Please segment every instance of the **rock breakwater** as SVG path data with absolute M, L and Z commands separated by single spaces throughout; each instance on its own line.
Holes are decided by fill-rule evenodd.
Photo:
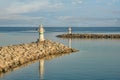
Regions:
M 87 39 L 120 39 L 120 34 L 64 34 L 60 35 L 57 35 L 57 37 L 64 38 L 74 38 Z
M 27 63 L 31 61 L 37 60 L 41 58 L 45 57 L 49 55 L 59 54 L 66 53 L 76 52 L 77 50 L 67 47 L 60 43 L 53 42 L 49 40 L 45 40 L 41 42 L 37 41 L 39 42 L 34 42 L 26 44 L 13 45 L 11 46 L 0 47 L 0 73 L 4 73 L 15 68 Z

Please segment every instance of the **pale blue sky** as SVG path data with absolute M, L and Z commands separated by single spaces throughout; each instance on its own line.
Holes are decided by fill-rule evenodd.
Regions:
M 76 27 L 120 27 L 120 0 L 0 0 L 0 26 L 22 26 L 20 27 L 27 26 L 37 26 L 40 24 L 44 24 L 47 28 L 48 26 L 55 27 L 69 27 L 67 26 Z

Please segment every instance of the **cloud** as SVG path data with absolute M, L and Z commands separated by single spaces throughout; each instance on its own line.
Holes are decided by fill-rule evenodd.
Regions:
M 74 5 L 79 5 L 83 3 L 83 1 L 79 0 L 75 0 L 71 3 Z
M 75 25 L 79 26 L 79 25 L 83 26 L 102 25 L 110 25 L 119 26 L 120 18 L 120 14 L 119 16 L 120 11 L 119 6 L 119 2 L 120 0 L 83 0 L 0 0 L 0 25 L 21 25 L 38 25 L 41 23 L 54 26 L 54 25 L 59 26 L 69 25 L 69 24 L 74 26 Z M 106 5 L 108 4 L 112 4 L 112 6 Z
M 99 4 L 103 4 L 107 6 L 113 6 L 117 3 L 120 3 L 120 0 L 96 0 L 96 3 Z
M 120 0 L 111 0 L 114 2 L 119 2 Z
M 96 21 L 100 20 L 98 21 L 103 20 L 115 20 L 117 18 L 105 18 L 99 17 L 101 18 L 97 17 L 86 17 L 74 16 L 61 16 L 57 17 L 59 20 L 68 21 L 70 20 L 71 22 L 71 20 L 74 21 L 95 21 L 98 20 Z M 117 19 L 120 20 L 120 18 Z
M 46 20 L 47 22 L 47 18 L 44 16 L 39 16 L 39 15 L 34 17 L 30 15 L 24 15 L 24 13 L 31 14 L 31 12 L 34 16 L 33 12 L 36 12 L 34 11 L 39 12 L 36 14 L 41 14 L 42 12 L 47 11 L 55 10 L 55 11 L 59 9 L 63 8 L 63 3 L 61 2 L 56 2 L 58 3 L 54 2 L 53 3 L 49 0 L 28 0 L 30 1 L 26 0 L 22 1 L 23 0 L 11 0 L 13 1 L 7 0 L 3 0 L 0 4 L 0 11 L 1 9 L 0 16 L 0 25 L 5 25 L 3 24 L 7 25 L 5 24 L 10 25 L 24 25 L 28 24 L 37 25 L 35 24 L 39 25 L 41 23 L 45 23 Z M 3 6 L 1 3 L 5 4 Z
M 111 6 L 117 4 L 115 3 L 119 3 L 120 1 L 120 0 L 111 0 L 107 2 L 107 5 Z
M 6 16 L 0 16 L 0 26 L 26 26 L 24 25 L 29 26 L 27 25 L 32 26 L 34 25 L 35 26 L 45 22 L 47 19 L 48 18 L 42 17 L 33 17 L 29 16 L 15 15 L 8 16 L 10 15 Z
M 102 26 L 111 26 L 120 25 L 120 18 L 106 18 L 102 17 L 104 18 L 100 17 L 87 17 L 73 16 L 60 16 L 56 18 L 61 21 L 62 21 L 62 23 L 73 25 L 84 26 L 96 26 L 94 27 L 99 26 L 99 27 Z
M 47 0 L 45 1 L 46 0 L 42 1 L 38 1 L 34 0 L 36 1 L 32 1 L 28 3 L 18 2 L 16 2 L 12 4 L 7 8 L 6 7 L 6 11 L 9 13 L 13 13 L 11 14 L 15 13 L 13 14 L 20 13 L 24 13 L 31 12 L 39 10 L 48 9 L 57 9 L 62 7 L 62 3 L 59 3 L 53 4 Z
M 44 20 L 47 18 L 41 17 L 33 17 L 29 16 L 17 15 L 10 15 L 6 16 L 0 16 L 0 20 L 41 20 L 39 19 Z

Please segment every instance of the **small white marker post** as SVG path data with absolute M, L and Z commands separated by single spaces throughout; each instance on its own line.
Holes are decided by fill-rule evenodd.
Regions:
M 68 34 L 71 34 L 72 32 L 72 30 L 70 26 L 68 29 Z
M 39 26 L 39 41 L 44 41 L 45 40 L 44 37 L 44 33 L 45 31 L 42 24 Z

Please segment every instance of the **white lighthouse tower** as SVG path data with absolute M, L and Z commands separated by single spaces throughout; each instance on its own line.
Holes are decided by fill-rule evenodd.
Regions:
M 42 24 L 40 25 L 39 26 L 39 31 L 38 29 L 39 35 L 39 41 L 44 41 L 45 40 L 44 37 L 44 33 L 45 31 Z
M 72 34 L 72 30 L 70 26 L 68 29 L 68 34 Z

